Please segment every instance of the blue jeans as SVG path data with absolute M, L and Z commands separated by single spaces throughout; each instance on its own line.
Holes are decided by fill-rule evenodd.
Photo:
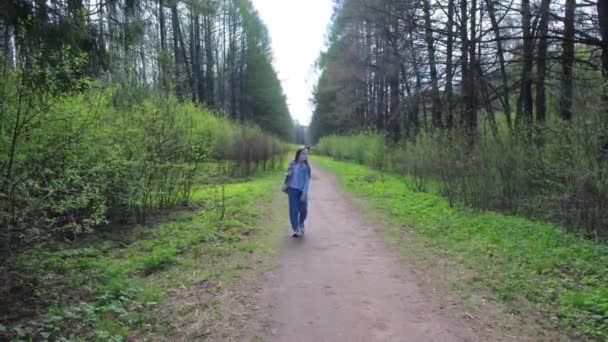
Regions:
M 300 198 L 302 194 L 302 191 L 297 189 L 292 188 L 288 188 L 289 212 L 290 220 L 293 231 L 297 231 L 304 222 L 306 218 L 307 214 L 307 201 L 301 202 Z

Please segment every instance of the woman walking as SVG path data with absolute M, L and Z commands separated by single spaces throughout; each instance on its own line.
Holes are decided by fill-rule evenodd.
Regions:
M 308 192 L 311 178 L 311 169 L 307 160 L 309 151 L 309 147 L 302 147 L 297 150 L 295 154 L 294 160 L 289 163 L 283 187 L 283 191 L 288 194 L 289 208 L 289 213 L 292 230 L 292 236 L 296 238 L 304 234 L 305 224 L 307 213 Z

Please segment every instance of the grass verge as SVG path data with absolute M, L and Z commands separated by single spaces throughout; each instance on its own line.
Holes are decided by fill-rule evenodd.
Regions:
M 220 191 L 217 187 L 198 191 L 193 198 L 194 210 L 174 214 L 171 219 L 154 227 L 138 227 L 114 240 L 93 240 L 86 243 L 64 243 L 50 247 L 42 246 L 30 249 L 15 257 L 14 267 L 25 274 L 27 291 L 31 291 L 31 301 L 21 303 L 22 309 L 9 311 L 3 318 L 0 327 L 0 339 L 13 340 L 87 340 L 120 341 L 138 331 L 152 331 L 159 334 L 169 334 L 174 327 L 157 317 L 163 302 L 177 291 L 219 279 L 227 284 L 235 271 L 251 267 L 252 254 L 270 255 L 274 252 L 269 241 L 273 231 L 260 226 L 265 213 L 269 211 L 281 171 L 257 175 L 248 180 L 226 185 L 224 205 L 219 205 Z
M 408 178 L 387 174 L 383 175 L 367 167 L 345 162 L 338 162 L 326 157 L 315 157 L 316 162 L 336 174 L 343 186 L 365 200 L 385 216 L 392 226 L 391 239 L 402 239 L 399 231 L 408 229 L 412 230 L 411 238 L 429 247 L 438 249 L 455 263 L 467 268 L 471 274 L 466 284 L 458 284 L 463 290 L 470 291 L 486 287 L 494 299 L 511 305 L 512 313 L 517 314 L 519 303 L 528 303 L 543 314 L 543 325 L 560 326 L 574 336 L 600 340 L 608 340 L 608 247 L 591 242 L 566 233 L 555 225 L 487 211 L 480 212 L 461 207 L 450 207 L 447 201 L 436 194 L 412 191 L 411 182 Z M 408 241 L 396 241 L 397 244 L 408 244 Z

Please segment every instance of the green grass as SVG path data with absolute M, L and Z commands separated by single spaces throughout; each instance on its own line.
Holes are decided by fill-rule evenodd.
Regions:
M 450 207 L 445 199 L 433 193 L 416 192 L 412 190 L 410 179 L 385 173 L 383 181 L 379 173 L 367 167 L 345 162 L 340 162 L 324 157 L 315 157 L 316 162 L 335 173 L 346 188 L 365 200 L 389 219 L 393 230 L 412 229 L 411 237 L 431 248 L 435 248 L 445 252 L 444 256 L 469 269 L 473 273 L 472 284 L 459 284 L 463 286 L 489 288 L 496 299 L 508 303 L 526 302 L 546 316 L 549 325 L 558 324 L 572 334 L 600 340 L 608 340 L 608 247 L 591 242 L 568 234 L 555 225 L 488 211 L 481 212 L 461 207 Z M 401 239 L 404 234 L 391 234 L 391 239 Z
M 56 340 L 60 337 L 70 340 L 122 340 L 137 329 L 160 330 L 165 322 L 157 322 L 151 313 L 172 290 L 217 278 L 229 279 L 234 271 L 249 266 L 253 250 L 263 254 L 274 253 L 267 239 L 272 232 L 260 227 L 262 213 L 268 212 L 282 171 L 277 171 L 257 175 L 248 180 L 230 184 L 225 187 L 225 208 L 224 219 L 220 220 L 221 206 L 217 203 L 221 193 L 220 187 L 201 189 L 194 194 L 194 211 L 175 213 L 171 219 L 154 227 L 138 227 L 126 234 L 124 239 L 96 241 L 85 243 L 62 243 L 51 248 L 42 246 L 27 250 L 15 258 L 15 268 L 25 275 L 25 282 L 33 291 L 33 303 L 23 303 L 36 309 L 38 313 L 23 311 L 20 318 L 0 325 L 0 339 L 27 340 L 36 335 L 43 340 Z

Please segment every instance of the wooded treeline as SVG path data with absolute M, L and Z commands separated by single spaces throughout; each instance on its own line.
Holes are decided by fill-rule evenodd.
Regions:
M 310 139 L 308 126 L 303 126 L 296 122 L 294 126 L 294 143 L 301 145 L 309 144 L 310 143 Z
M 608 5 L 607 1 L 563 0 L 344 0 L 337 3 L 327 51 L 317 61 L 322 72 L 313 98 L 316 106 L 310 128 L 315 140 L 330 134 L 350 134 L 356 132 L 376 132 L 382 134 L 393 153 L 388 162 L 393 167 L 431 179 L 441 179 L 447 188 L 445 192 L 450 198 L 483 208 L 497 208 L 522 211 L 579 227 L 591 236 L 606 228 L 608 221 L 608 102 L 606 83 L 608 76 Z
M 92 1 L 76 0 L 55 1 L 33 0 L 9 0 L 0 5 L 0 32 L 3 64 L 7 65 L 52 64 L 52 53 L 67 50 L 68 55 L 77 56 L 85 53 L 86 63 L 81 72 L 85 75 L 131 86 L 157 87 L 171 91 L 180 99 L 188 99 L 228 113 L 232 119 L 247 122 L 254 122 L 273 134 L 286 138 L 291 137 L 292 125 L 280 83 L 272 67 L 270 41 L 267 31 L 249 0 L 96 0 Z

